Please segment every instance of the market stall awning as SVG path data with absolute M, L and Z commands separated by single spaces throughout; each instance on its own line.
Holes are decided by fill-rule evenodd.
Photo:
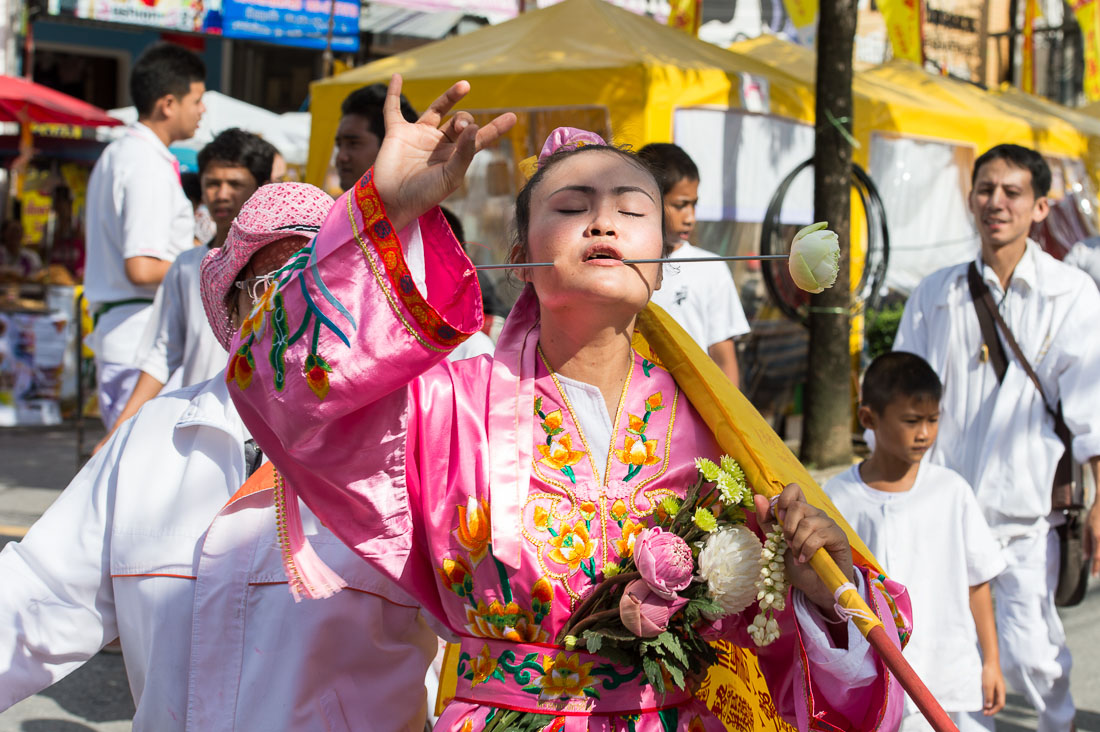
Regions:
M 89 127 L 118 125 L 122 123 L 111 117 L 103 110 L 93 105 L 50 88 L 18 77 L 0 75 L 0 121 L 78 125 Z

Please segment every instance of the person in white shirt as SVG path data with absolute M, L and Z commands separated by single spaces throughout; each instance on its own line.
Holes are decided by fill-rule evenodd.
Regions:
M 942 391 L 940 380 L 926 361 L 910 353 L 897 352 L 881 355 L 867 368 L 861 390 L 860 423 L 875 434 L 871 457 L 828 481 L 824 490 L 892 578 L 906 585 L 921 630 L 915 632 L 903 652 L 961 732 L 994 728 L 992 716 L 1005 705 L 1005 685 L 1000 666 L 995 622 L 989 581 L 1006 568 L 1005 561 L 968 484 L 953 470 L 921 461 L 936 440 Z M 901 732 L 933 729 L 911 700 L 907 698 Z
M 244 204 L 259 187 L 270 181 L 276 150 L 272 145 L 255 135 L 236 128 L 231 128 L 220 133 L 198 153 L 200 199 L 209 212 L 216 228 L 212 239 L 181 254 L 169 269 L 155 298 L 151 315 L 140 342 L 136 363 L 141 372 L 129 400 L 119 414 L 112 429 L 116 429 L 169 384 L 173 387 L 185 387 L 207 380 L 225 368 L 228 355 L 206 323 L 200 292 L 199 264 L 209 250 L 223 245 L 233 221 Z M 109 433 L 96 448 L 106 443 Z
M 436 637 L 418 606 L 404 591 L 365 564 L 299 504 L 310 544 L 325 563 L 337 570 L 351 589 L 323 601 L 296 603 L 287 589 L 273 497 L 281 488 L 258 452 L 228 395 L 226 377 L 221 376 L 153 400 L 114 434 L 20 542 L 5 546 L 0 559 L 0 711 L 61 679 L 119 635 L 136 708 L 133 727 L 137 732 L 218 731 L 377 730 L 381 732 L 421 732 L 426 716 L 425 674 L 436 651 Z M 272 195 L 253 199 L 257 208 L 278 209 L 275 213 L 242 214 L 223 249 L 212 251 L 214 277 L 202 270 L 205 300 L 220 304 L 209 312 L 209 324 L 223 337 L 248 311 L 227 304 L 258 293 L 252 282 L 261 280 L 307 243 L 333 204 L 327 194 L 302 184 L 277 184 L 308 195 Z
M 135 360 L 137 347 L 148 320 L 154 295 L 174 259 L 193 245 L 194 219 L 192 208 L 181 186 L 178 163 L 168 148 L 171 143 L 192 137 L 205 110 L 203 103 L 205 68 L 200 58 L 184 48 L 161 42 L 147 49 L 136 61 L 130 79 L 130 90 L 139 118 L 124 135 L 106 148 L 96 163 L 89 179 L 86 201 L 86 252 L 85 295 L 95 324 L 87 342 L 95 353 L 99 410 L 104 424 L 110 429 L 129 396 L 139 373 Z
M 1065 421 L 1071 431 L 1073 459 L 1088 463 L 1095 477 L 1100 465 L 1100 347 L 1093 328 L 1100 319 L 1100 293 L 1085 273 L 1056 261 L 1027 237 L 1032 223 L 1046 217 L 1050 170 L 1038 152 L 1014 145 L 998 145 L 976 160 L 969 202 L 981 240 L 980 256 L 974 263 L 1006 323 L 1044 387 L 1041 395 L 1006 345 L 1009 363 L 1000 383 L 985 348 L 967 278 L 968 263 L 942 269 L 923 279 L 908 300 L 893 349 L 921 355 L 937 372 L 945 385 L 940 435 L 929 459 L 958 472 L 973 488 L 986 520 L 1005 551 L 1009 567 L 993 581 L 1002 662 L 1009 685 L 1028 697 L 1039 713 L 1039 732 L 1066 732 L 1074 722 L 1074 707 L 1069 687 L 1071 659 L 1053 599 L 1059 559 L 1057 534 L 1052 528 L 1063 516 L 1051 513 L 1051 489 L 1055 468 L 1064 451 L 1044 402 L 1062 403 Z M 1100 573 L 1100 503 L 1095 503 L 1086 518 L 1091 543 L 1093 577 Z
M 650 300 L 665 309 L 711 357 L 720 367 L 734 385 L 739 385 L 740 378 L 734 339 L 751 331 L 729 270 L 725 262 L 667 263 L 663 266 L 660 286 Z M 713 253 L 690 244 L 690 239 L 695 229 L 695 210 L 698 200 L 699 174 L 697 167 L 684 150 L 671 143 L 653 143 L 641 148 L 637 156 L 650 167 L 660 184 L 663 198 L 666 237 L 670 238 L 672 249 L 670 258 L 717 257 Z

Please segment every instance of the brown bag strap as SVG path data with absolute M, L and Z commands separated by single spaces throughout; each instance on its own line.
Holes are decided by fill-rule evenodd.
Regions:
M 990 363 L 997 377 L 998 383 L 1002 383 L 1007 369 L 1007 358 L 993 319 L 993 315 L 997 310 L 988 288 L 979 274 L 975 263 L 971 262 L 967 274 L 969 287 L 978 320 L 983 341 L 987 351 Z
M 983 318 L 996 324 L 1012 352 L 1035 386 L 1044 402 L 1045 407 L 1054 420 L 1055 433 L 1068 445 L 1069 431 L 1062 414 L 1062 405 L 1060 400 L 1055 409 L 1051 407 L 1038 376 L 1024 355 L 1007 324 L 994 304 L 989 289 L 978 273 L 975 262 L 971 262 L 968 272 L 968 281 L 984 339 L 990 351 L 990 359 L 998 376 L 998 381 L 1002 383 L 1008 360 L 1002 360 L 1003 365 L 999 367 L 994 347 L 989 341 L 994 341 L 1000 359 L 1005 359 L 1003 348 L 995 330 L 991 335 L 987 330 L 989 326 L 983 325 Z

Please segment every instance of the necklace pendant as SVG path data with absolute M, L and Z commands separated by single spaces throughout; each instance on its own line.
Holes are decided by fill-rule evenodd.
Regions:
M 980 363 L 987 363 L 990 357 L 989 354 L 989 349 L 987 344 L 983 343 L 979 355 L 979 359 Z

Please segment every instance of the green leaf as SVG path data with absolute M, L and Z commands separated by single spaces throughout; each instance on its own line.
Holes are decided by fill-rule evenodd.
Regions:
M 601 698 L 598 691 L 594 688 L 590 687 L 583 688 L 584 695 L 598 700 Z
M 665 694 L 664 680 L 661 671 L 660 665 L 655 659 L 643 655 L 642 660 L 643 670 L 646 676 L 648 683 L 652 686 L 658 694 Z
M 587 651 L 594 654 L 599 652 L 602 645 L 603 637 L 600 633 L 590 630 L 586 630 L 582 635 Z
M 658 640 L 680 664 L 686 667 L 689 666 L 689 660 L 682 646 L 680 639 L 675 635 L 667 631 L 665 631 L 658 636 Z
M 685 680 L 683 672 L 678 665 L 670 663 L 666 663 L 665 668 L 671 678 L 673 684 L 680 689 L 685 689 Z

